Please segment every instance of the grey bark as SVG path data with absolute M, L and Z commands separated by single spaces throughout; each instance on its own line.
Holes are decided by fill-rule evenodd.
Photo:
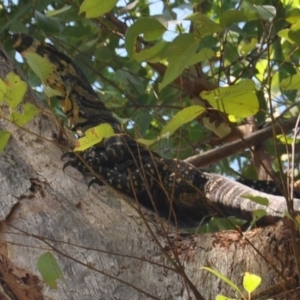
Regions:
M 259 292 L 293 276 L 296 272 L 292 243 L 287 222 L 279 222 L 275 225 L 250 231 L 243 236 L 239 232 L 229 231 L 215 234 L 195 235 L 182 235 L 152 214 L 143 210 L 144 214 L 139 214 L 132 206 L 133 200 L 122 197 L 106 187 L 92 187 L 88 189 L 85 181 L 78 172 L 72 169 L 65 174 L 62 170 L 63 163 L 60 158 L 62 151 L 58 146 L 53 136 L 60 129 L 46 111 L 42 112 L 22 130 L 3 118 L 0 123 L 0 130 L 8 130 L 14 134 L 4 152 L 0 156 L 0 213 L 2 224 L 0 230 L 1 249 L 0 254 L 1 284 L 0 295 L 5 299 L 187 299 L 194 299 L 193 286 L 199 291 L 198 299 L 214 299 L 218 293 L 234 297 L 232 289 L 215 277 L 200 268 L 206 265 L 218 270 L 241 287 L 242 273 L 247 271 L 261 276 L 263 280 Z M 54 254 L 66 280 L 58 280 L 58 289 L 50 289 L 43 281 L 37 267 L 38 257 L 48 251 Z M 12 67 L 8 65 L 7 58 L 2 55 L 0 73 L 2 80 Z M 278 295 L 273 299 L 298 299 L 297 289 L 289 294 Z M 30 92 L 25 100 L 38 102 L 35 95 Z

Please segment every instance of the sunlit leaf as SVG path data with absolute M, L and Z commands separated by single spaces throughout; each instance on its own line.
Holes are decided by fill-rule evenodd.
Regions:
M 290 29 L 284 29 L 282 30 L 277 32 L 277 35 L 280 37 L 287 39 L 289 43 L 290 42 L 292 44 L 295 42 L 289 37 L 289 33 Z
M 222 295 L 217 295 L 215 299 L 218 300 L 235 300 L 237 299 L 227 297 Z
M 205 91 L 200 94 L 202 98 L 206 99 L 214 108 L 225 113 L 234 115 L 234 116 L 243 118 L 249 116 L 253 115 L 257 113 L 259 109 L 259 103 L 256 95 L 254 91 L 255 87 L 253 80 L 245 80 L 235 85 L 228 87 L 221 87 L 211 91 Z
M 194 105 L 183 109 L 176 114 L 171 121 L 168 122 L 164 127 L 161 132 L 161 136 L 167 133 L 170 135 L 174 133 L 179 127 L 193 120 L 205 111 L 205 108 L 201 106 L 197 105 Z
M 74 151 L 83 151 L 100 142 L 105 138 L 112 136 L 114 134 L 114 130 L 110 124 L 105 123 L 89 129 L 85 132 L 85 136 L 81 138 L 76 141 L 76 145 L 74 149 Z
M 246 272 L 243 278 L 243 285 L 246 291 L 250 294 L 255 290 L 257 289 L 257 288 L 261 283 L 261 277 L 257 275 Z
M 23 99 L 24 96 L 27 90 L 27 83 L 22 80 L 21 80 L 19 76 L 11 72 L 6 77 L 5 82 L 7 86 L 7 91 L 5 97 L 8 104 L 12 109 L 16 108 L 20 103 Z
M 34 105 L 30 103 L 26 103 L 23 107 L 23 113 L 21 114 L 17 112 L 13 112 L 10 117 L 10 120 L 20 126 L 22 126 L 24 125 L 34 118 L 34 117 L 39 111 L 39 109 Z
M 0 131 L 0 154 L 3 151 L 6 146 L 8 142 L 10 137 L 11 137 L 11 133 L 7 131 Z
M 5 82 L 0 78 L 0 104 L 3 102 L 5 94 L 6 94 L 7 90 L 7 86 Z
M 250 53 L 253 49 L 255 49 L 257 44 L 257 40 L 256 38 L 252 38 L 250 43 L 248 43 L 244 45 L 240 48 L 240 53 L 245 56 Z
M 62 272 L 56 260 L 53 255 L 49 252 L 47 252 L 40 256 L 37 262 L 37 267 L 43 278 L 46 283 L 50 288 L 57 289 L 57 282 L 56 282 L 58 279 L 65 280 Z
M 107 0 L 103 1 L 95 0 L 87 0 L 83 1 L 80 7 L 79 14 L 84 13 L 86 13 L 86 18 L 95 18 L 99 17 L 112 10 L 116 5 L 118 1 L 119 0 Z
M 296 74 L 291 76 L 290 76 L 281 81 L 279 85 L 280 85 L 281 88 L 288 90 L 294 90 L 292 89 L 300 90 L 300 74 Z
M 228 278 L 220 273 L 220 272 L 207 267 L 203 267 L 200 269 L 202 269 L 206 270 L 210 272 L 219 278 L 230 286 L 240 294 L 242 294 L 241 290 Z
M 285 20 L 292 24 L 293 24 L 299 21 L 300 17 L 300 8 L 296 7 L 294 8 L 293 8 L 289 11 L 287 12 Z
M 161 37 L 164 32 L 166 31 L 166 27 L 160 22 L 156 19 L 147 17 L 149 18 L 141 18 L 137 20 L 134 24 L 127 29 L 125 37 L 125 46 L 129 56 L 133 57 L 136 52 L 136 44 L 137 38 L 139 35 L 143 35 L 144 40 L 148 41 L 152 41 L 157 39 Z

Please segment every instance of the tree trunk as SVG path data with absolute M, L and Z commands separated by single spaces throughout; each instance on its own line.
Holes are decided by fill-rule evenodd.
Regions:
M 235 292 L 227 285 L 200 267 L 207 266 L 217 270 L 228 277 L 242 289 L 242 273 L 247 272 L 258 274 L 262 277 L 260 292 L 295 275 L 296 271 L 290 231 L 284 221 L 275 225 L 250 231 L 243 236 L 236 232 L 228 231 L 215 234 L 195 235 L 179 234 L 176 230 L 148 212 L 138 213 L 132 206 L 134 201 L 120 196 L 106 187 L 92 186 L 89 190 L 83 177 L 75 170 L 68 168 L 64 174 L 62 170 L 61 151 L 54 137 L 58 132 L 59 128 L 49 112 L 41 110 L 40 114 L 24 128 L 18 128 L 4 118 L 0 119 L 0 130 L 12 131 L 12 137 L 4 151 L 0 156 L 0 195 L 1 241 L 0 262 L 1 286 L 0 291 L 1 299 L 179 299 L 214 299 L 219 292 L 227 296 L 235 297 Z M 63 274 L 65 280 L 57 280 L 58 285 L 57 289 L 48 288 L 37 268 L 37 262 L 40 256 L 48 251 L 53 254 Z M 3 79 L 13 68 L 1 51 L 0 77 Z M 274 289 L 273 299 L 298 299 L 297 291 L 282 295 Z M 28 92 L 25 101 L 38 101 L 33 92 Z

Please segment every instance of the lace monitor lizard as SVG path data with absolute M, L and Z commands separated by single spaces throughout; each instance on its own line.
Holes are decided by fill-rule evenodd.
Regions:
M 97 174 L 105 182 L 118 191 L 135 198 L 142 204 L 154 210 L 166 218 L 180 225 L 191 225 L 199 222 L 204 218 L 212 214 L 216 215 L 216 209 L 208 200 L 211 190 L 220 180 L 218 175 L 203 172 L 186 162 L 175 159 L 165 159 L 138 143 L 131 137 L 125 133 L 119 122 L 106 107 L 92 87 L 83 73 L 70 58 L 50 44 L 40 42 L 25 34 L 13 34 L 13 47 L 25 57 L 28 52 L 35 53 L 47 60 L 52 66 L 51 74 L 44 80 L 44 84 L 61 93 L 59 97 L 63 112 L 67 116 L 70 128 L 82 136 L 86 130 L 102 123 L 108 123 L 113 127 L 115 134 L 96 145 L 80 153 L 81 159 L 71 151 L 66 153 L 62 156 L 69 161 L 63 167 L 70 166 L 76 168 L 84 174 Z M 228 181 L 226 191 L 234 199 L 243 193 L 251 193 L 252 190 L 244 186 Z M 236 204 L 234 209 L 227 213 L 242 216 L 240 209 Z M 262 186 L 268 191 L 275 192 L 273 183 Z M 224 211 L 228 210 L 222 202 L 222 194 L 220 194 L 220 200 L 216 201 Z M 236 186 L 231 189 L 232 183 Z

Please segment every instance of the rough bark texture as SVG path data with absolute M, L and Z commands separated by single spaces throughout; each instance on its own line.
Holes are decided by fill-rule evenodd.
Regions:
M 16 127 L 6 120 L 1 119 L 0 128 L 11 131 L 13 136 L 4 152 L 0 156 L 0 217 L 2 222 L 0 236 L 1 241 L 0 248 L 0 294 L 3 299 L 90 299 L 195 299 L 192 289 L 193 285 L 199 290 L 198 299 L 214 299 L 218 293 L 234 297 L 232 289 L 205 271 L 199 268 L 209 266 L 220 271 L 241 287 L 242 275 L 246 271 L 261 275 L 263 281 L 259 291 L 263 290 L 296 274 L 290 230 L 282 221 L 273 226 L 252 230 L 243 237 L 238 233 L 234 232 L 200 235 L 182 235 L 177 237 L 176 231 L 159 222 L 150 213 L 145 216 L 148 221 L 146 226 L 144 217 L 138 214 L 125 200 L 105 187 L 92 187 L 88 190 L 86 183 L 79 173 L 74 170 L 68 170 L 67 174 L 62 171 L 61 151 L 56 145 L 53 134 L 58 132 L 58 127 L 44 114 L 40 113 L 24 130 Z M 64 275 L 65 281 L 58 280 L 58 289 L 50 289 L 43 281 L 37 269 L 37 261 L 40 255 L 48 251 L 52 252 Z M 300 299 L 297 290 L 290 293 L 273 296 L 273 299 Z M 4 78 L 10 67 L 3 55 L 1 59 L 0 77 Z M 172 257 L 177 265 L 181 263 L 186 275 L 186 279 L 175 271 L 176 267 L 171 262 Z M 27 100 L 32 100 L 34 96 L 29 94 Z

